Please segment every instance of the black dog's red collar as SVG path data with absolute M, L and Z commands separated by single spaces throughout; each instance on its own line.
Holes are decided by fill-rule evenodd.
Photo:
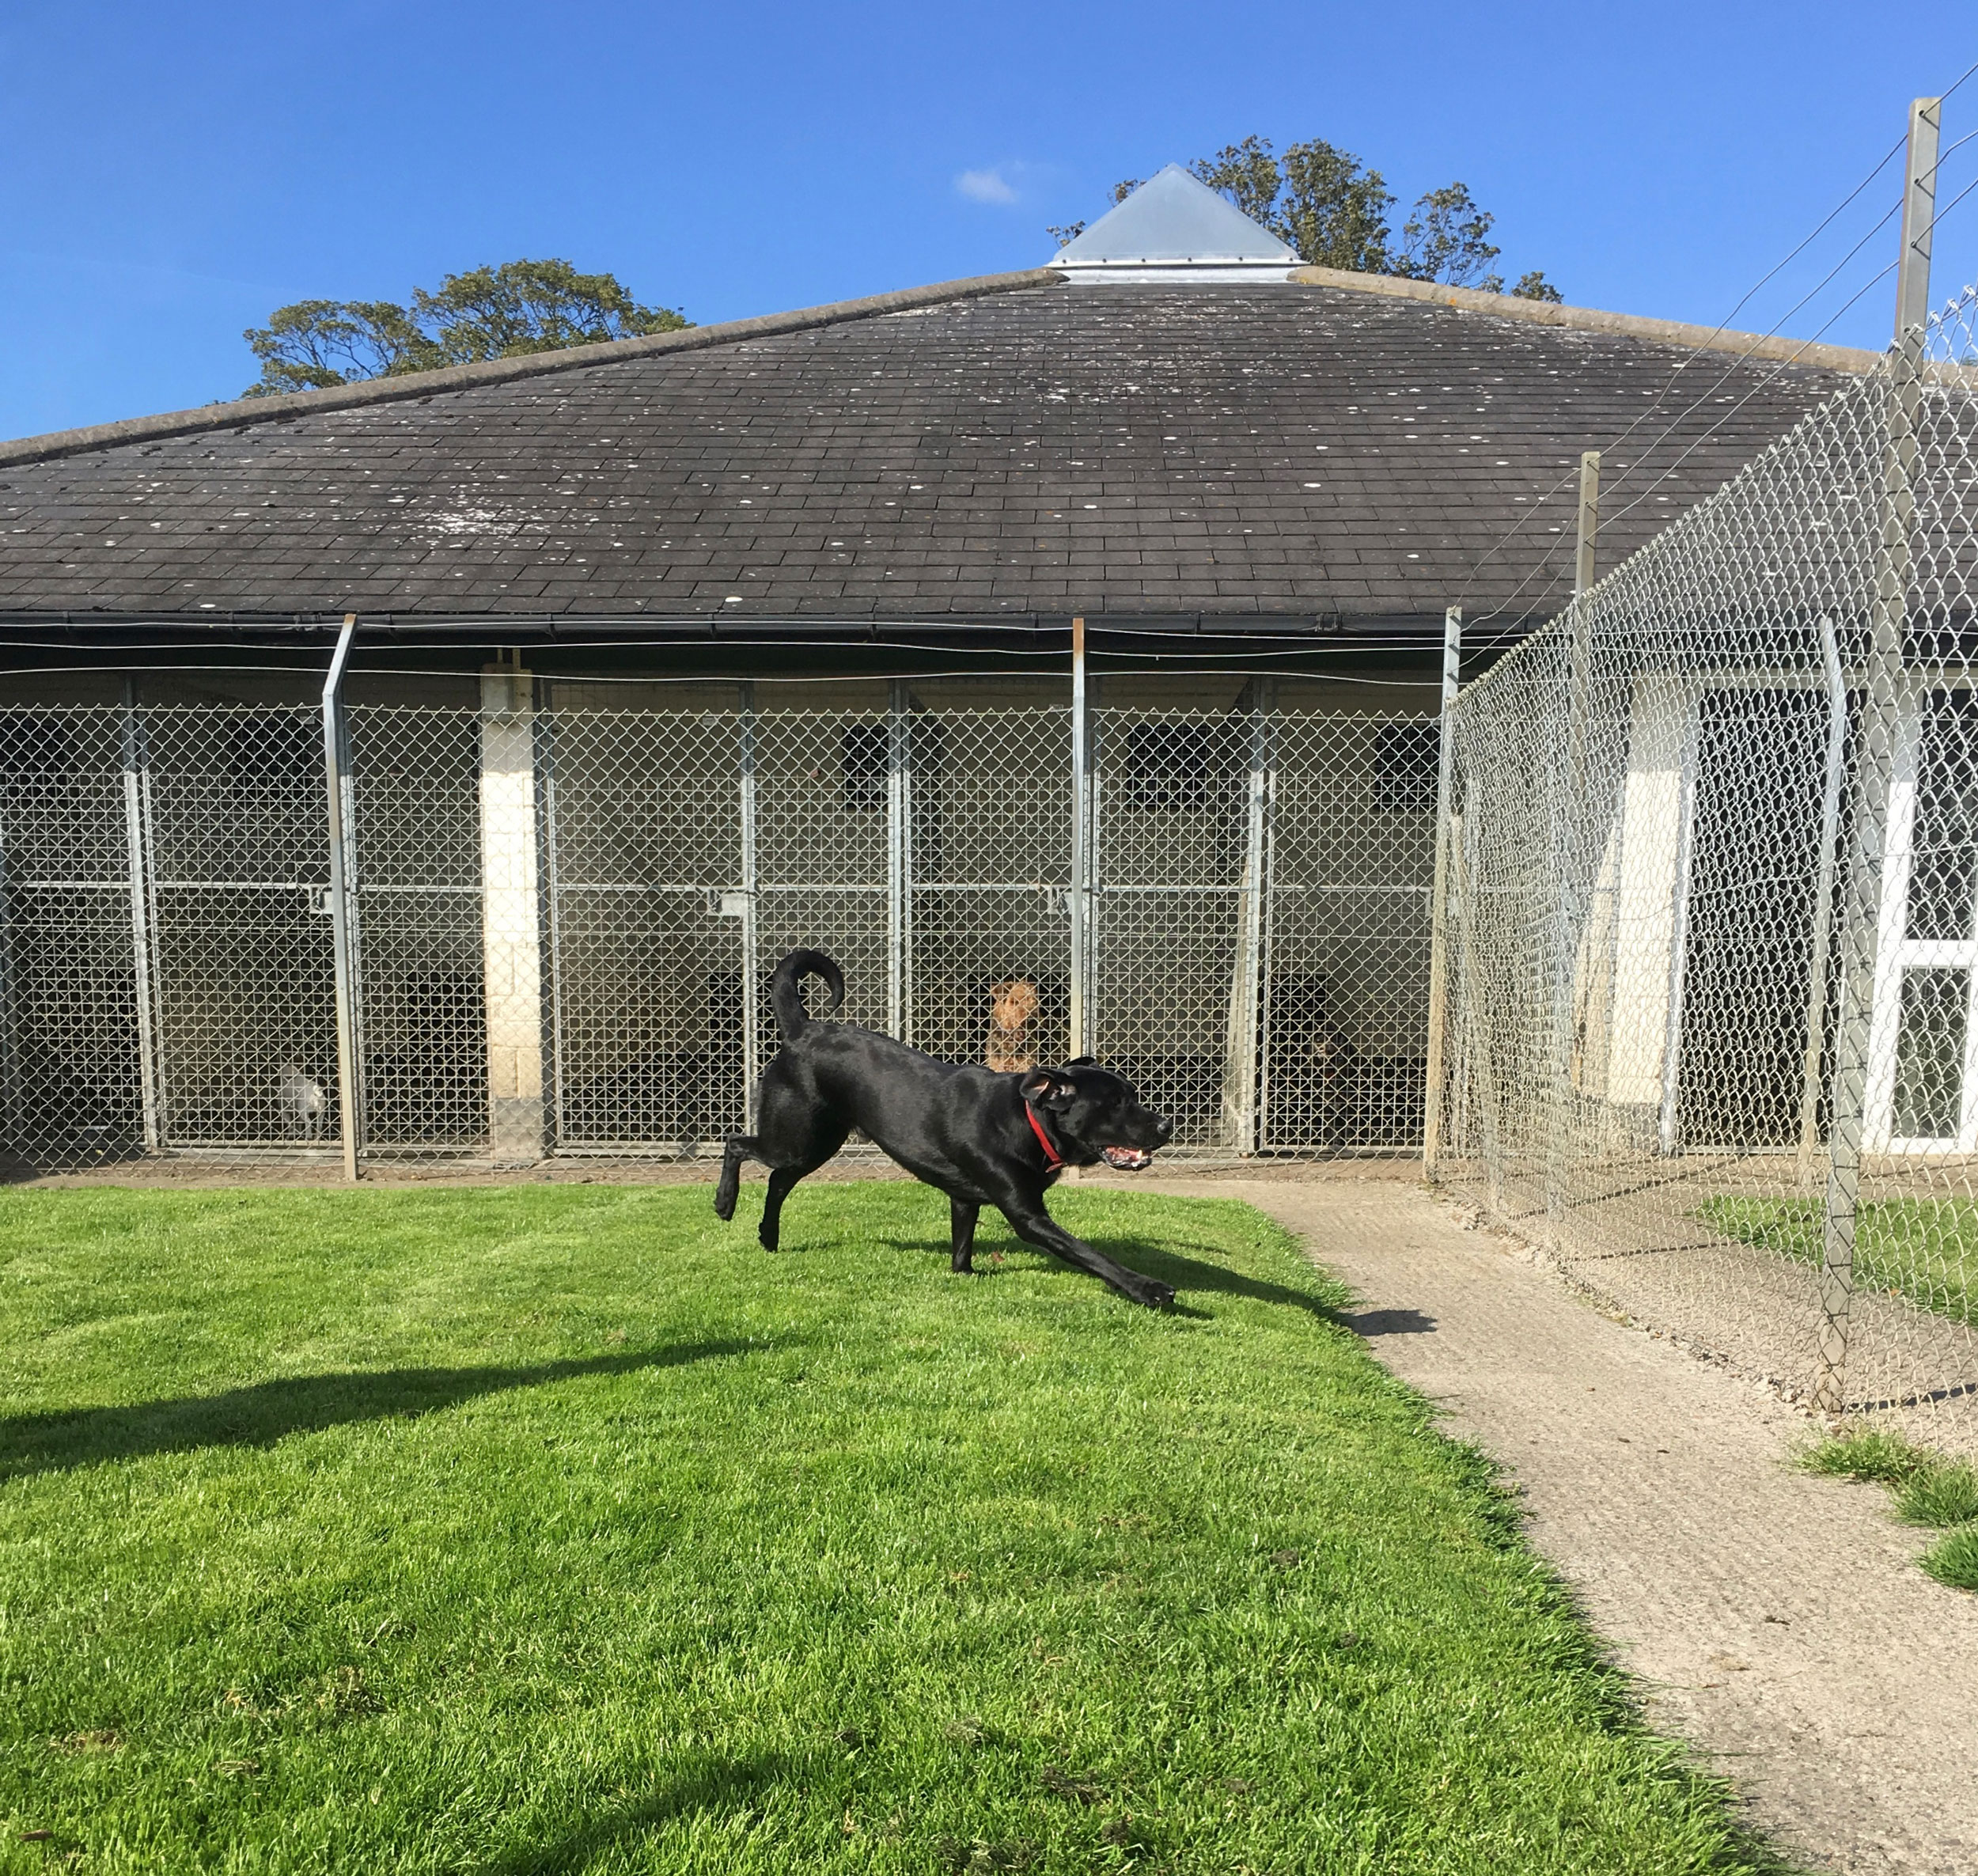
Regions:
M 1040 1122 L 1034 1106 L 1026 1100 L 1025 1104 L 1026 1116 L 1032 1130 L 1044 1154 L 1047 1171 L 1059 1170 L 1067 1162 L 1055 1146 Z

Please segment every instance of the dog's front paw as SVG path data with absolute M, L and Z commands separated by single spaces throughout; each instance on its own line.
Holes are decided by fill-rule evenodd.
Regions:
M 1138 1293 L 1136 1299 L 1149 1308 L 1163 1310 L 1172 1309 L 1174 1304 L 1175 1292 L 1172 1286 L 1152 1279 L 1145 1282 Z

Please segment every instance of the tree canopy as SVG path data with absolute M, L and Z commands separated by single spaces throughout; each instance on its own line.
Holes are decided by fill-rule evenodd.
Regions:
M 579 274 L 568 260 L 517 260 L 445 276 L 437 291 L 415 289 L 409 308 L 387 301 L 304 301 L 276 309 L 264 328 L 248 329 L 244 335 L 262 367 L 261 377 L 242 394 L 258 397 L 684 328 L 691 324 L 678 310 L 640 305 L 612 274 Z
M 1191 172 L 1294 249 L 1306 264 L 1504 291 L 1503 277 L 1491 270 L 1502 251 L 1488 240 L 1495 218 L 1476 203 L 1466 185 L 1458 180 L 1427 192 L 1415 202 L 1396 240 L 1388 218 L 1396 200 L 1379 171 L 1364 167 L 1358 156 L 1318 138 L 1290 145 L 1279 156 L 1270 139 L 1252 135 L 1188 166 Z M 1531 270 L 1510 290 L 1513 297 L 1558 302 L 1563 296 L 1540 270 Z M 1083 232 L 1086 222 L 1048 229 L 1063 247 Z M 1140 185 L 1138 179 L 1117 183 L 1111 193 L 1116 205 Z

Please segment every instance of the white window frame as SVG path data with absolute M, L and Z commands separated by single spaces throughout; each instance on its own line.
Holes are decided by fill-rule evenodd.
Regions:
M 1887 815 L 1866 1090 L 1863 1147 L 1867 1153 L 1908 1156 L 1978 1153 L 1978 909 L 1972 930 L 1955 940 L 1912 940 L 1906 930 L 1913 856 L 1921 736 L 1932 694 L 1972 688 L 1969 678 L 1912 672 L 1904 675 L 1899 705 Z M 1956 1136 L 1900 1136 L 1893 1132 L 1903 986 L 1908 971 L 1961 968 L 1967 974 L 1966 1025 Z

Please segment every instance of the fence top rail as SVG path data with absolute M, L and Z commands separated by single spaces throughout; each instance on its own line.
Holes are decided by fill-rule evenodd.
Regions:
M 656 718 L 721 722 L 748 721 L 757 726 L 843 718 L 879 719 L 889 714 L 883 704 L 750 711 L 741 706 L 673 710 L 660 707 L 613 710 L 564 707 L 535 708 L 534 716 L 578 722 L 647 722 Z M 214 718 L 316 717 L 321 710 L 316 703 L 0 703 L 0 722 L 59 714 L 84 718 L 118 718 L 134 710 L 147 717 Z M 1267 713 L 1280 720 L 1353 724 L 1419 723 L 1436 720 L 1433 712 L 1350 711 L 1275 704 Z M 1069 720 L 1072 711 L 1069 704 L 915 709 L 907 714 L 917 719 L 1005 721 L 1013 718 Z M 1182 722 L 1245 722 L 1254 714 L 1246 708 L 1181 709 L 1167 706 L 1100 705 L 1093 714 L 1105 717 Z M 486 713 L 479 704 L 449 705 L 347 704 L 351 718 L 459 722 L 477 720 Z

